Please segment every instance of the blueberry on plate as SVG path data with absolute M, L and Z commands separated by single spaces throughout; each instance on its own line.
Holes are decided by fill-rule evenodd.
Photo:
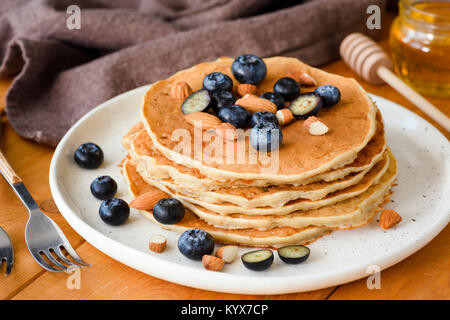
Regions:
M 298 82 L 293 79 L 289 77 L 285 77 L 281 78 L 275 83 L 274 88 L 274 92 L 279 94 L 283 97 L 285 101 L 291 101 L 295 99 L 296 97 L 300 95 L 300 86 Z
M 271 112 L 267 111 L 257 111 L 251 116 L 250 123 L 251 127 L 253 127 L 259 124 L 267 122 L 270 122 L 275 124 L 278 125 L 278 121 L 275 114 Z
M 280 247 L 277 251 L 280 258 L 280 259 L 286 263 L 291 264 L 298 264 L 304 261 L 308 258 L 310 253 L 310 249 L 307 247 L 300 245 L 290 245 L 292 246 L 288 246 Z
M 109 176 L 101 176 L 97 178 L 91 183 L 90 188 L 91 192 L 97 199 L 104 200 L 111 198 L 114 196 L 117 190 L 117 183 Z
M 262 271 L 268 269 L 272 265 L 274 258 L 273 252 L 270 250 L 265 249 L 259 250 L 249 252 L 242 255 L 241 259 L 245 267 L 251 270 L 256 271 Z
M 104 155 L 102 150 L 99 146 L 94 143 L 84 143 L 77 148 L 74 154 L 74 159 L 77 164 L 82 168 L 93 169 L 98 168 L 102 163 L 104 159 Z
M 274 103 L 276 106 L 278 110 L 284 108 L 284 104 L 285 102 L 283 96 L 280 95 L 280 94 L 273 92 L 264 92 L 260 97 L 268 100 Z
M 101 203 L 99 211 L 100 216 L 102 220 L 106 223 L 110 225 L 117 226 L 122 224 L 129 218 L 130 209 L 128 205 L 124 200 L 116 198 L 112 198 L 105 200 Z
M 229 91 L 225 91 L 221 90 L 222 91 L 217 91 L 211 94 L 212 96 L 216 101 L 216 103 L 212 105 L 212 108 L 214 112 L 218 113 L 221 108 L 225 107 L 229 107 L 233 105 L 236 101 L 237 99 L 233 93 Z
M 216 103 L 216 99 L 213 99 L 208 91 L 204 89 L 202 89 L 195 92 L 189 96 L 185 99 L 181 106 L 181 111 L 186 115 L 195 112 L 207 112 L 211 108 L 213 108 Z
M 250 113 L 244 108 L 238 105 L 234 105 L 230 107 L 224 107 L 220 109 L 219 110 L 218 115 L 219 119 L 223 122 L 231 123 L 234 127 L 239 128 L 244 128 L 249 125 L 250 117 Z
M 299 95 L 295 100 L 291 102 L 289 108 L 293 115 L 298 119 L 306 119 L 311 116 L 317 115 L 321 109 L 323 105 L 323 101 L 321 97 L 317 94 L 313 92 L 309 92 Z
M 166 198 L 158 201 L 153 208 L 153 217 L 159 222 L 163 224 L 175 224 L 182 220 L 185 214 L 185 209 L 183 204 L 179 200 L 172 198 Z
M 226 91 L 231 91 L 233 87 L 233 82 L 231 78 L 227 75 L 223 73 L 219 72 L 214 72 L 205 76 L 204 80 L 203 81 L 203 88 L 209 91 L 210 92 L 219 91 L 217 90 Z
M 254 55 L 249 54 L 245 54 L 240 56 L 236 58 L 232 64 L 231 70 L 235 78 L 241 83 L 251 84 L 256 85 L 263 81 L 266 76 L 267 70 L 265 62 L 261 58 Z
M 279 148 L 282 142 L 283 135 L 281 130 L 279 126 L 271 122 L 264 122 L 256 125 L 251 129 L 249 138 L 250 144 L 253 148 L 261 152 L 267 152 L 275 150 Z
M 337 87 L 330 85 L 324 85 L 316 88 L 314 92 L 316 92 L 323 100 L 323 106 L 326 107 L 330 107 L 336 104 L 340 101 L 341 95 L 340 91 Z
M 212 236 L 204 230 L 198 229 L 190 229 L 183 232 L 179 238 L 177 244 L 179 251 L 186 257 L 193 260 L 201 260 L 204 255 L 209 255 L 213 253 L 214 247 L 214 240 Z

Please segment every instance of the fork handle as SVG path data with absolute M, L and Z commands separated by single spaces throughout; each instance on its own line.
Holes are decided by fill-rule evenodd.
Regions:
M 13 185 L 17 183 L 22 182 L 22 180 L 14 171 L 10 165 L 2 152 L 0 150 L 0 171 L 1 173 L 8 182 L 12 185 Z

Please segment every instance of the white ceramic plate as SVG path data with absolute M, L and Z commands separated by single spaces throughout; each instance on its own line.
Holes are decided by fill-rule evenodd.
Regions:
M 376 265 L 382 270 L 404 259 L 424 246 L 448 224 L 450 215 L 450 142 L 430 124 L 413 113 L 394 103 L 373 95 L 385 119 L 388 144 L 398 160 L 399 171 L 398 184 L 392 197 L 392 202 L 385 207 L 396 209 L 404 220 L 392 229 L 383 231 L 374 220 L 369 225 L 349 231 L 337 231 L 310 244 L 311 254 L 307 262 L 299 265 L 286 265 L 275 255 L 275 261 L 271 268 L 263 272 L 254 272 L 246 269 L 239 260 L 225 267 L 222 273 L 204 270 L 201 262 L 191 261 L 181 255 L 176 246 L 178 234 L 164 230 L 146 220 L 133 210 L 127 223 L 118 227 L 109 226 L 102 222 L 98 214 L 100 202 L 91 195 L 89 188 L 91 181 L 100 175 L 110 175 L 119 183 L 117 197 L 132 200 L 117 165 L 126 154 L 119 141 L 131 126 L 139 121 L 138 109 L 141 103 L 141 98 L 148 87 L 141 87 L 109 100 L 87 114 L 72 127 L 59 144 L 52 159 L 50 171 L 50 185 L 53 197 L 61 213 L 72 227 L 92 245 L 113 258 L 131 267 L 156 277 L 192 287 L 224 292 L 251 294 L 278 294 L 313 290 L 337 285 L 368 276 L 372 266 Z M 104 150 L 105 160 L 100 169 L 88 170 L 79 168 L 73 160 L 73 151 L 84 142 L 95 142 Z M 168 247 L 164 253 L 158 255 L 148 250 L 149 236 L 156 233 L 163 234 L 168 237 Z M 249 249 L 240 249 L 240 254 Z

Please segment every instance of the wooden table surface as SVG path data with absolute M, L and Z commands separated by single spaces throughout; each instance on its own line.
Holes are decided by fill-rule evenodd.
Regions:
M 268 296 L 226 294 L 195 289 L 171 283 L 152 277 L 130 268 L 110 258 L 89 244 L 72 229 L 56 209 L 49 208 L 47 213 L 62 229 L 78 253 L 93 266 L 81 270 L 80 289 L 69 289 L 70 274 L 53 274 L 42 269 L 29 254 L 24 239 L 24 229 L 29 215 L 5 180 L 0 179 L 0 224 L 9 234 L 14 245 L 16 259 L 13 271 L 7 278 L 0 277 L 0 299 L 240 299 L 450 299 L 450 227 L 448 226 L 426 246 L 416 253 L 403 261 L 381 272 L 381 289 L 369 290 L 366 285 L 366 278 L 343 285 L 328 288 L 311 292 Z M 51 195 L 48 182 L 49 167 L 53 149 L 20 138 L 8 123 L 7 118 L 2 115 L 1 148 L 17 173 L 21 176 L 31 193 L 39 204 L 51 204 Z M 337 61 L 323 67 L 327 71 L 356 78 L 367 91 L 391 100 L 412 110 L 432 123 L 449 139 L 450 134 L 425 115 L 395 91 L 386 85 L 373 87 L 357 77 L 342 61 Z M 450 114 L 450 99 L 437 99 L 428 99 L 449 116 Z M 4 99 L 11 80 L 0 79 L 0 110 L 4 109 Z M 385 28 L 384 35 L 380 44 L 387 49 L 387 28 Z

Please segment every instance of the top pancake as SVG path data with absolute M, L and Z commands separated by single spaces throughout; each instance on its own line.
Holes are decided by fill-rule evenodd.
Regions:
M 331 74 L 308 66 L 293 58 L 275 57 L 264 60 L 267 66 L 267 75 L 264 81 L 258 85 L 258 95 L 273 90 L 274 83 L 280 78 L 299 72 L 307 72 L 321 85 L 329 84 L 338 87 L 341 92 L 341 101 L 330 109 L 322 109 L 318 116 L 331 129 L 325 136 L 311 136 L 300 119 L 282 128 L 283 142 L 279 150 L 278 170 L 270 172 L 262 170 L 262 163 L 251 163 L 247 162 L 249 152 L 253 152 L 247 141 L 245 148 L 246 162 L 242 164 L 228 164 L 224 161 L 214 163 L 202 161 L 191 154 L 182 154 L 174 150 L 180 141 L 174 141 L 170 138 L 175 129 L 186 129 L 194 138 L 194 131 L 192 125 L 186 122 L 180 108 L 182 101 L 170 97 L 171 84 L 181 81 L 187 82 L 194 91 L 201 89 L 204 76 L 215 71 L 222 72 L 229 75 L 237 86 L 238 82 L 233 78 L 230 67 L 234 59 L 222 58 L 214 62 L 200 64 L 180 72 L 169 78 L 155 83 L 146 93 L 141 110 L 141 116 L 147 131 L 155 148 L 168 158 L 183 165 L 196 168 L 204 174 L 217 179 L 263 179 L 276 184 L 296 182 L 341 166 L 353 161 L 359 151 L 365 147 L 374 134 L 376 126 L 376 109 L 367 94 L 355 80 Z M 204 142 L 202 147 L 207 148 L 211 142 Z M 313 86 L 307 90 L 302 88 L 302 92 L 315 90 Z M 194 142 L 191 138 L 191 150 L 194 150 Z

